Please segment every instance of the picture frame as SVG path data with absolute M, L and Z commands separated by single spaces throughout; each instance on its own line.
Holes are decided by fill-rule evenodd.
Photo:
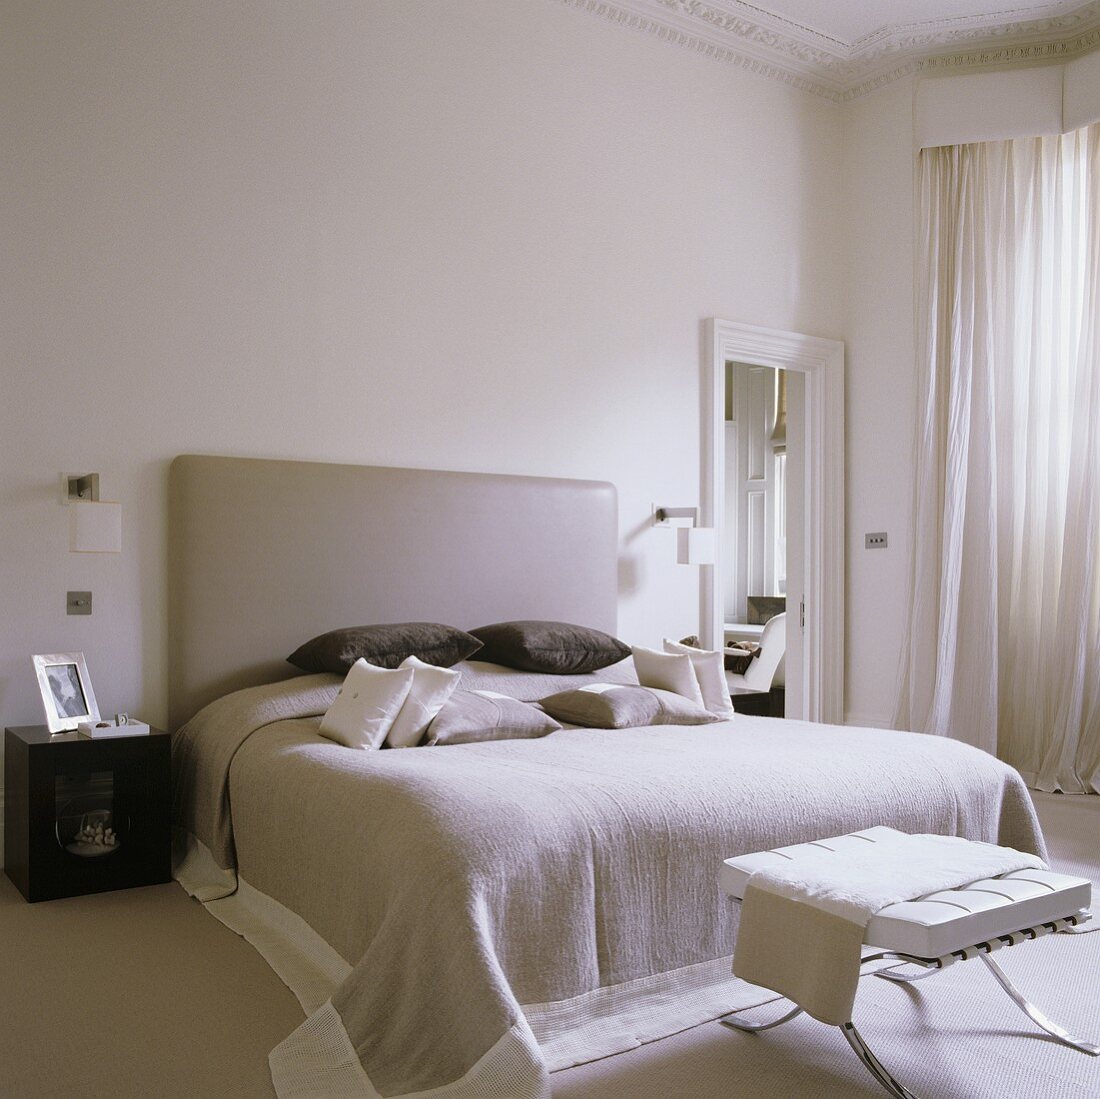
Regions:
M 33 655 L 33 660 L 46 717 L 46 724 L 51 734 L 76 730 L 80 721 L 99 722 L 100 715 L 83 652 Z
M 749 624 L 765 624 L 772 618 L 786 611 L 786 596 L 747 596 L 747 620 Z

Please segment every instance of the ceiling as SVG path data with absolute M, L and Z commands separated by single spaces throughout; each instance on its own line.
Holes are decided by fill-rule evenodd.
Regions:
M 1069 0 L 1038 2 L 981 0 L 844 0 L 769 0 L 757 5 L 746 3 L 733 5 L 746 10 L 761 10 L 849 45 L 879 32 L 889 33 L 903 27 L 914 28 L 929 24 L 941 25 L 962 20 L 968 25 L 996 26 L 1009 23 L 1064 15 L 1082 7 L 1082 0 Z
M 911 72 L 932 68 L 987 66 L 1065 60 L 1100 48 L 1100 0 L 920 0 L 666 0 L 561 0 L 567 4 L 721 60 L 740 65 L 834 100 L 852 99 Z

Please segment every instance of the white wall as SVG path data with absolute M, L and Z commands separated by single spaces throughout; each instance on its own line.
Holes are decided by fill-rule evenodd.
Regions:
M 0 129 L 4 282 L 0 387 L 0 718 L 7 724 L 42 720 L 29 654 L 83 649 L 103 710 L 125 709 L 155 722 L 165 720 L 165 475 L 171 456 L 191 451 L 602 478 L 620 487 L 622 551 L 620 634 L 644 643 L 697 628 L 696 570 L 675 566 L 669 532 L 648 526 L 649 505 L 698 502 L 701 319 L 711 315 L 830 337 L 842 337 L 840 107 L 545 0 L 327 0 L 326 4 L 161 0 L 7 0 L 0 11 Z M 63 470 L 101 472 L 105 496 L 124 503 L 124 552 L 117 556 L 69 555 L 56 477 Z M 874 462 L 898 448 L 852 408 L 852 525 L 899 528 L 897 520 L 861 506 L 858 494 L 899 495 Z M 885 317 L 853 351 L 853 391 L 867 382 L 878 405 L 890 404 L 897 386 L 875 383 L 876 360 L 890 353 Z M 93 617 L 65 617 L 65 590 L 92 588 Z M 853 577 L 853 612 L 865 616 L 880 588 Z M 864 671 L 851 682 L 860 706 L 879 703 Z M 873 653 L 874 638 L 854 628 L 853 664 Z
M 912 527 L 913 434 L 916 414 L 914 309 L 914 166 L 911 80 L 893 84 L 847 105 L 844 120 L 844 182 L 847 241 L 845 340 L 847 364 L 846 392 L 847 554 L 846 712 L 850 723 L 889 726 L 892 717 L 900 649 L 905 623 Z M 888 531 L 887 549 L 864 549 L 865 532 Z

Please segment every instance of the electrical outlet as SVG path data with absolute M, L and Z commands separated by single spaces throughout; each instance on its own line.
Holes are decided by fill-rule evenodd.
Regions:
M 874 549 L 887 548 L 888 542 L 888 537 L 887 532 L 874 532 L 865 534 L 865 548 L 870 549 Z

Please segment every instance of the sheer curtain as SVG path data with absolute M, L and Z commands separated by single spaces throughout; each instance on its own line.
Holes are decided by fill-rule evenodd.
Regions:
M 1100 791 L 1100 123 L 1066 135 L 926 149 L 919 156 L 920 217 L 925 236 L 918 279 L 919 384 L 923 402 L 918 433 L 916 523 L 909 620 L 895 723 L 899 726 L 954 737 L 997 754 L 1019 768 L 1030 784 L 1044 790 Z

